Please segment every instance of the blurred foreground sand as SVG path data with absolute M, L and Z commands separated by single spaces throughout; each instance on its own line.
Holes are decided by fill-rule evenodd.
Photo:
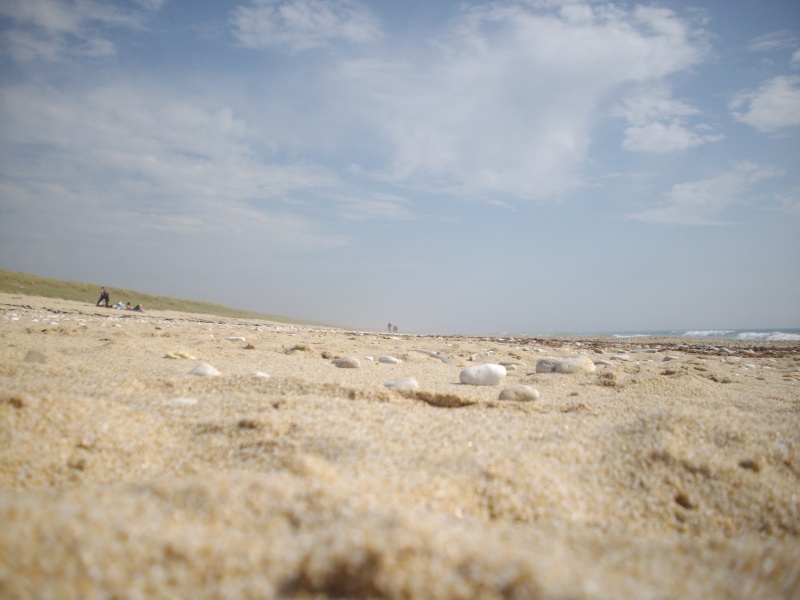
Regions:
M 800 343 L 638 338 L 634 340 L 407 336 L 296 326 L 182 313 L 116 311 L 68 301 L 0 294 L 0 598 L 800 598 Z M 459 384 L 460 369 L 477 363 L 516 363 L 501 386 L 479 387 Z M 584 356 L 611 363 L 590 374 L 536 374 L 537 359 Z M 498 401 L 502 387 L 522 383 L 538 389 L 542 398 L 533 402 Z M 391 391 L 383 383 L 405 377 L 417 378 L 419 391 Z M 187 373 L 201 361 L 216 367 L 222 376 L 201 378 Z M 360 369 L 337 369 L 332 359 L 358 357 Z M 392 355 L 403 364 L 381 364 L 379 357 Z M 247 376 L 255 370 L 270 374 L 269 379 Z M 451 365 L 427 353 L 449 357 Z

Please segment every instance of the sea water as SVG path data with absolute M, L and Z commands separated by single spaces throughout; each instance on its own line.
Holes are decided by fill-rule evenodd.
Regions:
M 654 331 L 622 332 L 613 332 L 606 334 L 621 338 L 658 336 L 688 338 L 729 339 L 749 341 L 800 341 L 800 329 L 790 328 L 783 328 L 779 329 L 742 329 L 716 330 L 712 329 L 706 330 L 676 330 Z

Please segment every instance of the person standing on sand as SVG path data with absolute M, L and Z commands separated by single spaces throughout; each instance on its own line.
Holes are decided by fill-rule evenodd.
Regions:
M 105 301 L 105 306 L 108 307 L 110 299 L 109 294 L 105 287 L 103 286 L 101 290 L 101 293 L 100 298 L 97 303 L 96 306 L 100 306 L 101 302 Z
M 391 334 L 392 330 L 392 324 L 390 321 L 388 324 L 388 330 Z

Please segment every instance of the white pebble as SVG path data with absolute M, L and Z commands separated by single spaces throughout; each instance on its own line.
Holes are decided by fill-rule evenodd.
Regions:
M 206 363 L 200 363 L 188 373 L 199 376 L 219 376 L 220 372 L 212 366 Z
M 174 398 L 167 403 L 174 406 L 188 406 L 197 404 L 198 400 L 196 398 L 180 397 L 178 398 Z
M 499 395 L 499 400 L 524 401 L 532 401 L 540 399 L 540 393 L 535 389 L 527 385 L 516 385 L 505 388 Z
M 537 361 L 536 368 L 536 373 L 550 373 L 571 374 L 583 372 L 591 373 L 596 371 L 595 364 L 587 356 L 567 359 L 541 359 Z
M 360 368 L 360 361 L 356 358 L 351 357 L 349 358 L 345 358 L 334 360 L 333 363 L 336 367 L 341 368 Z
M 247 339 L 246 338 L 242 336 L 230 336 L 225 338 L 226 340 L 231 341 L 243 342 Z
M 385 383 L 385 387 L 397 389 L 415 390 L 419 389 L 419 384 L 415 378 L 404 378 L 402 379 L 392 380 Z
M 259 371 L 254 371 L 247 374 L 248 377 L 269 378 L 270 376 L 269 374 Z
M 401 360 L 396 358 L 392 356 L 384 356 L 378 359 L 380 363 L 389 364 L 401 364 L 402 362 Z
M 178 358 L 193 360 L 198 360 L 194 356 L 184 351 L 178 350 L 176 351 L 171 351 L 165 354 L 164 358 L 175 359 L 180 359 Z
M 460 373 L 460 382 L 464 384 L 473 385 L 498 385 L 506 376 L 506 368 L 498 364 L 483 364 L 462 369 Z

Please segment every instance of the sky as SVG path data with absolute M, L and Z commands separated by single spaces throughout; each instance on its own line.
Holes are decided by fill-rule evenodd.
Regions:
M 384 330 L 390 321 L 402 332 L 493 334 L 800 327 L 800 4 L 794 0 L 682 0 L 645 3 L 580 0 L 230 0 L 0 0 L 0 269 L 105 285 L 113 292 L 114 286 L 365 330 Z

